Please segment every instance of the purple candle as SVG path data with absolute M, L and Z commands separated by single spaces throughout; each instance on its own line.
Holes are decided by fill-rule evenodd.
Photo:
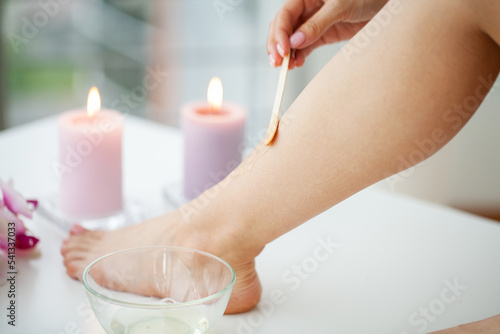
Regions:
M 247 115 L 245 108 L 233 103 L 222 103 L 222 84 L 219 78 L 213 78 L 210 82 L 207 96 L 209 102 L 194 102 L 183 105 L 181 109 L 181 125 L 184 137 L 185 150 L 184 155 L 184 194 L 188 199 L 192 199 L 222 180 L 241 163 L 245 123 Z

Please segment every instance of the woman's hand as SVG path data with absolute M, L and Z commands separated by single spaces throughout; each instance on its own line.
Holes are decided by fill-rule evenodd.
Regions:
M 290 49 L 296 49 L 295 58 L 290 60 L 290 68 L 299 67 L 304 64 L 306 56 L 319 46 L 348 39 L 354 36 L 385 4 L 388 0 L 288 0 L 277 14 L 274 20 L 270 22 L 267 44 L 267 48 L 271 66 L 279 66 L 282 61 L 282 57 L 290 52 Z

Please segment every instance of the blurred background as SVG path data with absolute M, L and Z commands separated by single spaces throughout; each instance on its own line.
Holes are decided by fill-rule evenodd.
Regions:
M 247 135 L 250 148 L 265 134 L 272 107 L 279 70 L 269 67 L 265 46 L 268 24 L 282 4 L 280 0 L 1 0 L 0 5 L 0 74 L 0 131 L 85 105 L 88 89 L 94 85 L 99 86 L 104 106 L 177 128 L 179 106 L 186 101 L 205 99 L 207 86 L 211 77 L 219 75 L 224 85 L 224 98 L 245 105 L 249 112 Z M 497 84 L 480 109 L 459 135 L 434 157 L 399 176 L 381 182 L 375 186 L 407 194 L 500 220 L 500 110 L 500 84 Z M 320 49 L 308 58 L 304 67 L 289 73 L 283 109 L 289 106 L 311 79 L 341 47 L 342 43 Z

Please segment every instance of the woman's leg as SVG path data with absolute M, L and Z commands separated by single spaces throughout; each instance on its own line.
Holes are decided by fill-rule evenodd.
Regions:
M 260 286 L 255 272 L 253 259 L 267 243 L 371 184 L 409 167 L 400 165 L 401 158 L 416 157 L 423 159 L 434 153 L 453 137 L 473 114 L 491 86 L 500 69 L 500 49 L 480 28 L 477 22 L 477 8 L 482 7 L 473 1 L 425 0 L 398 1 L 392 1 L 322 69 L 301 94 L 283 117 L 276 140 L 270 149 L 261 143 L 239 168 L 221 183 L 178 211 L 129 229 L 112 232 L 92 232 L 78 231 L 67 242 L 62 250 L 69 275 L 78 279 L 87 264 L 98 256 L 114 250 L 139 245 L 174 244 L 195 247 L 224 257 L 236 270 L 238 278 L 227 312 L 245 311 L 256 304 L 260 295 Z

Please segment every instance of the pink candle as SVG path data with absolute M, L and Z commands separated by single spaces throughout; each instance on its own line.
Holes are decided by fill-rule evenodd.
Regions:
M 246 110 L 242 107 L 232 103 L 222 103 L 222 85 L 217 77 L 210 82 L 208 93 L 208 102 L 198 102 L 185 104 L 181 109 L 181 125 L 184 137 L 185 148 L 184 157 L 184 194 L 189 199 L 193 199 L 205 190 L 220 182 L 224 178 L 241 163 L 246 115 Z
M 123 117 L 119 112 L 112 110 L 100 110 L 100 100 L 98 91 L 94 86 L 89 94 L 87 110 L 75 110 L 66 112 L 61 115 L 58 122 L 59 134 L 59 166 L 61 211 L 70 217 L 85 219 L 106 217 L 120 211 L 122 207 L 122 141 Z

